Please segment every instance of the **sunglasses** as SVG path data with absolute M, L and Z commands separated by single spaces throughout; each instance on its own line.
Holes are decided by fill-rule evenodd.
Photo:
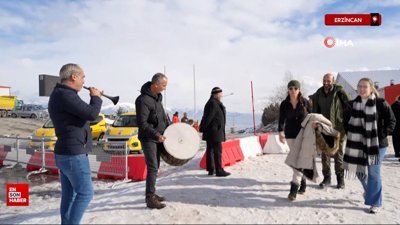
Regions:
M 291 87 L 287 89 L 291 90 L 298 90 L 300 88 L 294 87 Z

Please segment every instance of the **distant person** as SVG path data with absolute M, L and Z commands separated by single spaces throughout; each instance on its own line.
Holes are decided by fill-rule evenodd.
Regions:
M 172 122 L 175 123 L 179 123 L 180 121 L 179 117 L 179 113 L 177 112 L 176 111 L 173 115 L 173 117 Z
M 186 112 L 184 112 L 182 119 L 181 117 L 181 122 L 189 124 L 189 120 L 188 116 Z
M 337 152 L 333 157 L 334 158 L 336 178 L 337 178 L 337 189 L 344 189 L 345 187 L 344 179 L 343 158 L 343 145 L 346 135 L 344 130 L 343 119 L 343 110 L 347 101 L 349 101 L 349 96 L 345 91 L 343 87 L 335 83 L 334 74 L 328 73 L 323 76 L 323 86 L 316 91 L 313 95 L 314 97 L 312 101 L 312 112 L 322 114 L 326 118 L 330 120 L 333 126 L 333 128 L 341 133 L 339 150 Z M 323 188 L 331 184 L 331 158 L 324 153 L 321 153 L 322 170 L 324 177 L 323 181 L 318 185 Z
M 282 144 L 288 143 L 289 149 L 294 149 L 294 141 L 296 137 L 301 129 L 301 124 L 303 120 L 307 114 L 308 103 L 306 99 L 302 95 L 300 88 L 301 86 L 299 81 L 295 80 L 292 80 L 287 84 L 288 92 L 286 99 L 282 101 L 280 105 L 279 118 L 278 128 L 279 134 L 279 139 Z M 302 172 L 299 168 L 293 168 L 293 173 L 290 190 L 288 197 L 291 200 L 296 200 L 297 193 L 302 194 L 306 191 L 306 179 Z
M 383 98 L 379 98 L 378 93 L 374 86 L 373 82 L 368 78 L 363 78 L 359 80 L 357 87 L 358 96 L 353 100 L 348 103 L 349 110 L 345 110 L 345 121 L 347 133 L 347 139 L 344 158 L 346 173 L 351 177 L 355 176 L 360 180 L 364 190 L 364 204 L 370 206 L 369 213 L 377 214 L 382 204 L 382 187 L 380 170 L 388 145 L 387 135 L 391 133 L 395 127 L 396 121 L 390 106 Z
M 391 106 L 391 108 L 396 118 L 396 125 L 393 131 L 392 136 L 392 140 L 395 153 L 395 157 L 400 158 L 400 96 L 397 96 L 396 100 Z M 400 162 L 400 159 L 399 160 Z
M 199 124 L 198 120 L 196 120 L 193 125 L 193 126 L 198 133 L 199 131 Z
M 211 92 L 211 96 L 205 106 L 203 116 L 200 125 L 200 130 L 203 134 L 203 140 L 205 140 L 207 144 L 206 153 L 206 167 L 209 176 L 213 176 L 215 171 L 216 176 L 223 177 L 231 175 L 222 168 L 222 144 L 226 139 L 225 129 L 226 121 L 226 112 L 225 107 L 222 102 L 222 89 L 218 87 L 214 87 Z
M 48 108 L 50 118 L 53 122 L 57 139 L 54 150 L 56 164 L 60 172 L 61 192 L 61 203 L 60 208 L 61 220 L 61 224 L 79 224 L 84 213 L 90 202 L 93 197 L 93 189 L 91 177 L 91 171 L 89 163 L 88 154 L 92 147 L 92 135 L 90 129 L 89 122 L 96 119 L 101 109 L 102 101 L 100 97 L 102 93 L 94 87 L 90 88 L 90 104 L 85 103 L 79 96 L 78 93 L 82 88 L 85 81 L 85 73 L 79 65 L 75 64 L 65 64 L 60 70 L 59 74 L 61 82 L 57 83 L 49 99 Z
M 166 128 L 169 124 L 168 119 L 162 104 L 162 91 L 166 90 L 168 79 L 163 73 L 156 73 L 152 78 L 152 80 L 144 84 L 141 89 L 141 93 L 137 98 L 135 102 L 137 117 L 137 121 L 139 129 L 138 133 L 138 137 L 142 145 L 144 155 L 147 168 L 146 186 L 145 197 L 147 207 L 153 209 L 161 209 L 166 206 L 163 202 L 165 198 L 156 194 L 156 190 L 155 188 L 157 175 L 160 164 L 160 158 L 161 150 L 164 148 L 163 143 L 166 138 L 163 134 Z

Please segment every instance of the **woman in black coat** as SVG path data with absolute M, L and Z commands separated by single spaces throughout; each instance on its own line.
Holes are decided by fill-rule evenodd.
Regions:
M 203 140 L 207 141 L 206 156 L 206 165 L 209 176 L 213 175 L 215 169 L 216 176 L 228 176 L 231 174 L 225 171 L 224 171 L 221 164 L 222 148 L 222 142 L 226 140 L 225 128 L 226 120 L 226 113 L 225 108 L 221 101 L 222 97 L 222 90 L 218 87 L 214 87 L 211 92 L 211 96 L 204 108 L 204 112 L 200 126 L 200 130 L 203 134 Z
M 288 94 L 286 99 L 281 102 L 280 106 L 279 121 L 278 125 L 279 137 L 280 142 L 284 144 L 287 143 L 290 149 L 294 149 L 294 141 L 297 135 L 301 129 L 301 124 L 308 112 L 310 107 L 309 108 L 308 102 L 304 97 L 303 99 L 300 89 L 301 86 L 299 81 L 295 80 L 291 80 L 287 86 L 288 90 Z M 304 194 L 306 190 L 306 179 L 303 175 L 302 171 L 295 168 L 293 168 L 293 179 L 292 177 L 290 192 L 287 198 L 292 201 L 296 199 L 297 193 Z
M 382 198 L 381 165 L 388 147 L 388 143 L 387 136 L 391 134 L 396 124 L 396 119 L 389 104 L 382 98 L 378 98 L 378 93 L 374 86 L 373 82 L 368 78 L 362 78 L 358 83 L 357 88 L 358 96 L 353 100 L 349 102 L 345 112 L 345 127 L 347 134 L 347 139 L 344 157 L 344 169 L 349 176 L 356 176 L 360 180 L 364 190 L 364 204 L 370 206 L 369 212 L 374 214 L 377 213 L 382 205 Z

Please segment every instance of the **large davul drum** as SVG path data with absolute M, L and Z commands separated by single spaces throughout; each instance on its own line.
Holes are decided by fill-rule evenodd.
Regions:
M 164 148 L 161 152 L 161 156 L 164 161 L 169 164 L 173 166 L 179 166 L 183 165 L 192 159 L 196 154 L 199 149 L 200 145 L 200 140 L 199 133 L 191 126 L 185 123 L 176 123 L 167 127 L 163 135 L 166 137 L 165 141 L 163 142 Z

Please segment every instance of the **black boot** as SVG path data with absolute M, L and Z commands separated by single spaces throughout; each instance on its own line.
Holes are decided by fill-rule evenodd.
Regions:
M 225 177 L 230 175 L 231 173 L 224 171 L 226 170 L 222 170 L 216 173 L 217 178 L 218 177 Z
M 345 188 L 344 175 L 342 174 L 338 174 L 337 177 L 337 188 L 339 189 L 343 189 Z
M 301 181 L 300 187 L 298 193 L 299 194 L 304 194 L 306 190 L 306 180 L 304 177 Z
M 324 176 L 324 177 L 323 181 L 318 185 L 322 188 L 326 187 L 326 186 L 331 184 L 331 177 L 330 175 L 328 176 Z
M 296 199 L 296 197 L 299 187 L 300 186 L 296 184 L 292 182 L 291 181 L 291 186 L 289 196 L 288 194 L 288 199 L 292 201 Z

